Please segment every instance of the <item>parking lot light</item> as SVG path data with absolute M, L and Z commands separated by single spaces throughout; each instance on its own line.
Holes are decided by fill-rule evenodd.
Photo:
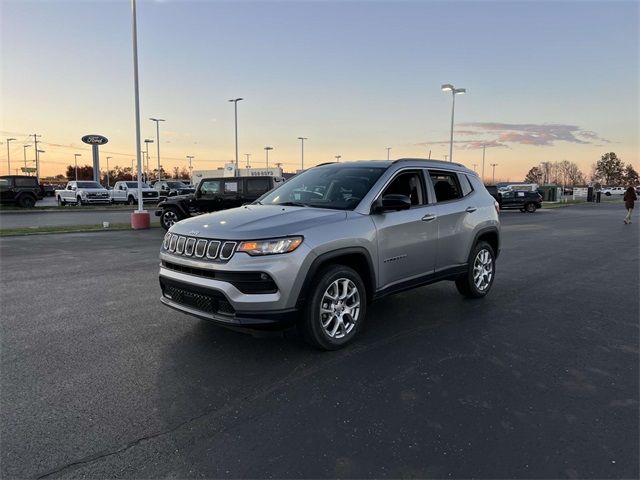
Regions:
M 298 138 L 301 142 L 301 170 L 304 170 L 304 141 L 309 139 L 306 137 L 298 137 Z
M 162 179 L 161 174 L 160 155 L 159 138 L 159 122 L 164 122 L 165 120 L 164 119 L 156 118 L 149 118 L 149 120 L 156 122 L 156 134 L 157 156 L 157 163 L 158 165 L 157 180 L 161 180 Z
M 8 174 L 12 173 L 11 172 L 10 163 L 10 142 L 17 140 L 14 138 L 9 138 L 6 140 L 7 148 L 7 152 L 8 170 Z
M 269 166 L 269 151 L 274 149 L 270 146 L 265 146 L 264 149 L 266 153 L 266 167 L 268 170 Z
M 234 109 L 235 115 L 234 113 L 235 123 L 235 166 L 237 170 L 239 168 L 238 151 L 238 126 L 237 105 L 238 101 L 242 101 L 244 99 L 242 98 L 237 98 L 233 99 L 230 99 L 229 102 L 233 102 L 234 104 Z
M 110 184 L 109 164 L 109 159 L 113 158 L 109 156 L 107 157 L 106 158 L 106 163 L 107 169 L 106 174 L 107 184 L 107 188 L 109 188 Z
M 454 122 L 455 100 L 455 96 L 458 94 L 466 94 L 466 88 L 456 88 L 451 84 L 443 84 L 440 89 L 445 92 L 452 92 L 452 104 L 451 123 L 450 138 L 449 161 L 452 162 L 453 156 L 452 149 L 453 151 L 453 136 Z
M 24 166 L 25 170 L 27 167 L 26 149 L 32 146 L 33 145 L 28 144 L 27 145 L 23 145 L 24 164 Z M 26 171 L 25 172 L 26 174 Z

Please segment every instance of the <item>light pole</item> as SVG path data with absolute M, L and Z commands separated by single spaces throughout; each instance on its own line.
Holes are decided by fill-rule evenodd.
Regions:
M 485 154 L 486 144 L 483 144 L 483 148 L 482 163 L 482 180 L 484 184 L 485 172 Z
M 192 161 L 195 157 L 191 155 L 187 155 L 186 157 L 189 161 L 189 174 L 190 182 L 192 185 Z
M 338 163 L 339 161 L 340 163 L 340 160 L 342 156 L 340 155 L 336 155 L 335 157 Z
M 109 188 L 110 184 L 110 180 L 109 163 L 109 159 L 113 158 L 111 157 L 106 157 L 106 164 L 107 168 L 106 173 L 107 184 L 107 188 Z
M 82 156 L 82 154 L 74 154 L 75 172 L 75 181 L 78 181 L 78 170 L 77 161 L 77 157 Z
M 156 122 L 156 128 L 157 132 L 156 132 L 157 154 L 157 159 L 158 167 L 157 180 L 161 180 L 161 167 L 160 162 L 159 129 L 159 122 L 163 122 L 166 120 L 162 119 L 150 118 L 150 120 Z
M 269 151 L 274 149 L 270 146 L 265 146 L 264 149 L 266 153 L 266 167 L 268 170 L 269 166 Z
M 452 91 L 452 104 L 451 123 L 450 142 L 449 157 L 449 161 L 452 161 L 453 157 L 453 137 L 454 121 L 455 99 L 456 94 L 466 94 L 466 88 L 456 88 L 450 84 L 443 84 L 441 87 L 442 91 Z
M 387 160 L 390 160 L 390 151 L 392 147 L 385 147 L 387 151 Z
M 249 169 L 251 168 L 250 163 L 250 158 L 251 154 L 248 153 L 246 154 L 245 155 L 247 159 L 246 166 L 247 169 Z
M 301 170 L 304 170 L 304 141 L 309 139 L 306 137 L 298 137 L 298 138 L 301 142 Z
M 493 167 L 493 171 L 492 184 L 495 185 L 495 167 L 499 164 L 495 163 L 491 163 L 493 164 L 489 164 Z
M 11 171 L 10 164 L 10 142 L 17 140 L 14 138 L 9 138 L 6 140 L 7 148 L 7 153 L 8 169 L 8 173 L 10 176 L 10 169 Z
M 32 146 L 28 144 L 23 146 L 24 165 L 25 170 L 27 167 L 26 149 Z M 26 170 L 25 173 L 27 173 Z
M 229 102 L 233 102 L 234 104 L 235 130 L 235 166 L 237 170 L 239 168 L 238 153 L 238 132 L 237 109 L 237 102 L 243 100 L 243 98 L 237 98 L 233 99 L 230 99 Z
M 135 159 L 132 159 L 131 162 L 131 179 L 133 182 L 134 178 L 134 165 Z
M 43 150 L 36 150 L 36 176 L 38 183 L 40 179 L 40 169 L 39 171 L 40 159 L 39 161 L 40 155 L 38 154 L 45 153 L 47 152 Z
M 448 157 L 449 156 L 445 154 L 444 157 L 445 161 L 447 161 Z
M 148 172 L 149 164 L 148 166 L 149 160 L 149 155 L 148 151 L 149 147 L 149 143 L 154 143 L 154 140 L 150 139 L 145 139 L 144 142 L 145 142 L 146 152 L 146 166 L 147 178 L 149 174 Z
M 474 171 L 475 172 L 477 172 L 477 168 L 476 170 L 477 164 L 472 164 Z

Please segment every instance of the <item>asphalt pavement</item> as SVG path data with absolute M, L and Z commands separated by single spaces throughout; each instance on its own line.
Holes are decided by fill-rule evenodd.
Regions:
M 135 208 L 115 209 L 98 209 L 69 206 L 59 211 L 48 211 L 38 212 L 37 209 L 26 212 L 17 211 L 5 212 L 0 212 L 0 229 L 19 228 L 29 228 L 55 226 L 94 225 L 99 225 L 106 221 L 113 224 L 118 223 L 130 223 L 132 213 Z M 150 213 L 152 225 L 159 225 L 159 217 L 155 216 L 156 205 L 145 205 L 145 209 Z
M 354 345 L 337 352 L 319 352 L 309 347 L 296 335 L 257 337 L 224 329 L 164 308 L 159 304 L 158 253 L 162 229 L 0 238 L 1 363 L 0 470 L 1 478 L 137 478 L 164 477 L 287 478 L 316 477 L 601 478 L 638 478 L 639 442 L 639 286 L 638 224 L 624 225 L 622 206 L 600 204 L 557 209 L 534 214 L 503 213 L 503 247 L 492 292 L 481 301 L 463 300 L 451 282 L 438 284 L 383 299 L 370 309 L 365 330 Z

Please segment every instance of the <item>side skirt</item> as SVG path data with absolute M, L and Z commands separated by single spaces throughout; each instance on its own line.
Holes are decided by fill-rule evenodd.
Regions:
M 465 264 L 437 272 L 428 274 L 403 282 L 391 286 L 378 291 L 374 294 L 373 301 L 387 296 L 445 280 L 454 280 L 467 273 L 469 265 Z

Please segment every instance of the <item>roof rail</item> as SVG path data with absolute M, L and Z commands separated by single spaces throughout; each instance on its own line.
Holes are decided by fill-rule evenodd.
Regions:
M 319 164 L 315 165 L 315 167 L 317 167 L 327 165 L 338 163 L 339 162 L 326 162 Z
M 421 161 L 430 162 L 441 163 L 447 165 L 455 165 L 460 167 L 467 168 L 465 165 L 459 163 L 447 161 L 431 159 L 417 158 L 401 158 L 392 162 L 392 164 L 405 161 Z

